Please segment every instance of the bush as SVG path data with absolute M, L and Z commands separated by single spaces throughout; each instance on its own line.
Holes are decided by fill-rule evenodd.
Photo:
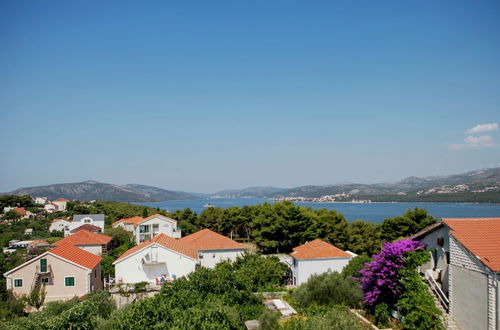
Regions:
M 329 311 L 323 314 L 313 316 L 305 319 L 298 317 L 294 317 L 281 323 L 279 328 L 285 330 L 320 330 L 324 329 L 347 330 L 361 330 L 362 326 L 356 316 L 348 312 L 346 308 L 337 307 L 329 310 Z
M 344 278 L 357 278 L 361 276 L 362 275 L 358 272 L 365 267 L 363 266 L 368 262 L 372 261 L 372 258 L 369 257 L 365 255 L 360 255 L 351 259 L 348 264 L 344 267 L 341 273 Z
M 321 274 L 316 274 L 310 277 L 308 281 L 297 288 L 292 294 L 292 298 L 300 307 L 305 308 L 315 304 L 327 306 L 342 305 L 353 307 L 359 307 L 362 299 L 362 292 L 359 288 L 359 284 L 353 280 L 344 278 L 342 275 L 336 272 L 328 272 Z

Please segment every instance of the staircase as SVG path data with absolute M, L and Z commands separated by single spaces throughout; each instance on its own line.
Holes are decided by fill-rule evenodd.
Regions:
M 447 330 L 462 330 L 455 322 L 449 313 L 449 300 L 440 289 L 440 288 L 433 278 L 429 270 L 425 275 L 425 279 L 428 284 L 427 287 L 428 291 L 434 299 L 435 305 L 442 313 L 441 317 L 443 324 Z

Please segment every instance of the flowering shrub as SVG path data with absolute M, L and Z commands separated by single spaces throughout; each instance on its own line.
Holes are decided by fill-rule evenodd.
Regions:
M 373 261 L 366 263 L 364 268 L 358 272 L 363 276 L 357 279 L 361 283 L 361 288 L 364 293 L 364 301 L 369 307 L 373 307 L 380 303 L 384 303 L 391 305 L 395 302 L 396 298 L 401 292 L 400 276 L 397 271 L 404 266 L 405 262 L 404 256 L 406 252 L 414 251 L 424 247 L 422 243 L 409 239 L 405 239 L 390 243 L 386 243 L 379 254 L 373 256 Z

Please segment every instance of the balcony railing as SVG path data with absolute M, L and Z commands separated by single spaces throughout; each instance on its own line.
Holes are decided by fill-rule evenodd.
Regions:
M 47 265 L 45 271 L 42 271 L 40 265 L 37 265 L 36 268 L 36 274 L 45 275 L 43 274 L 48 274 L 52 273 L 51 265 L 49 265 L 51 264 Z

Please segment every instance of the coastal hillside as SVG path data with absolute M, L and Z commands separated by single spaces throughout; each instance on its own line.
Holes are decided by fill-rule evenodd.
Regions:
M 473 202 L 500 202 L 500 168 L 489 168 L 455 175 L 422 177 L 409 177 L 394 183 L 363 184 L 347 183 L 323 186 L 308 185 L 280 191 L 273 195 L 273 197 L 292 198 L 298 197 L 309 198 L 320 198 L 324 196 L 337 195 L 336 200 L 367 199 L 374 201 L 408 201 L 416 202 L 420 201 Z
M 106 200 L 124 202 L 159 202 L 169 200 L 178 200 L 191 199 L 196 197 L 188 193 L 168 190 L 160 188 L 136 184 L 120 185 L 105 183 L 94 181 L 83 181 L 85 182 L 57 184 L 42 186 L 23 188 L 18 189 L 8 193 L 14 195 L 44 196 L 50 199 L 64 198 L 84 201 L 97 200 Z

